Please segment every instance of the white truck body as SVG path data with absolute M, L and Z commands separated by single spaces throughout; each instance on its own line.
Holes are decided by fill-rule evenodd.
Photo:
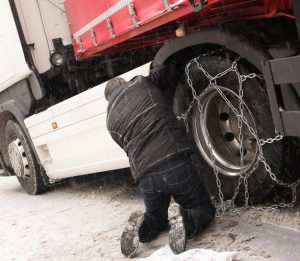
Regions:
M 52 179 L 60 179 L 68 177 L 116 169 L 124 168 L 129 166 L 128 159 L 124 152 L 112 139 L 106 128 L 106 116 L 107 102 L 104 96 L 104 90 L 106 83 L 102 84 L 51 107 L 45 111 L 27 118 L 25 122 L 38 154 L 48 176 Z M 143 66 L 122 75 L 124 79 L 129 80 L 137 75 L 148 75 L 149 71 L 150 63 L 148 63 Z M 52 123 L 56 124 L 58 129 L 53 129 Z

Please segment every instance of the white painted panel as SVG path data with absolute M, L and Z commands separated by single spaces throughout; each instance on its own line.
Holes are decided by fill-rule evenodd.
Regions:
M 0 92 L 8 88 L 12 85 L 21 80 L 27 77 L 31 74 L 31 70 L 29 69 L 25 59 L 24 55 L 17 30 L 10 7 L 8 0 L 1 0 L 0 3 L 0 67 Z
M 122 168 L 130 166 L 126 155 L 112 139 L 106 128 L 106 116 L 107 102 L 104 97 L 104 90 L 106 82 L 98 86 L 84 92 L 54 106 L 43 112 L 28 118 L 25 122 L 38 154 L 48 176 L 53 179 L 57 179 L 86 174 Z M 149 71 L 150 63 L 149 63 L 120 76 L 127 80 L 131 79 L 137 75 L 148 75 Z M 55 121 L 58 125 L 58 129 L 51 131 L 51 123 Z
M 128 166 L 128 160 L 126 155 L 110 137 L 105 125 L 106 115 L 104 114 L 83 121 L 76 124 L 76 126 L 71 126 L 64 128 L 60 128 L 46 136 L 48 140 L 47 145 L 48 154 L 44 154 L 41 160 L 46 170 L 48 176 L 53 179 L 58 179 L 73 176 L 102 171 L 121 168 Z M 44 150 L 45 151 L 44 137 L 34 139 L 34 144 L 37 148 L 38 153 Z
M 51 109 L 51 108 L 45 111 L 30 117 L 25 120 L 26 125 L 30 130 L 30 134 L 32 139 L 36 138 L 54 131 L 52 127 L 52 123 L 55 121 L 53 113 Z
M 31 116 L 25 120 L 27 128 L 29 128 L 31 129 L 39 124 L 43 122 L 54 118 L 54 117 L 51 106 L 50 108 L 44 111 L 37 114 L 35 114 Z M 42 135 L 43 133 L 39 134 Z M 35 134 L 34 138 L 36 136 Z
M 4 36 L 5 35 L 0 35 L 0 77 L 0 84 L 2 84 L 10 79 L 15 76 L 14 70 L 11 64 L 10 58 L 9 55 L 8 50 Z
M 16 5 L 20 20 L 27 44 L 34 44 L 34 48 L 31 48 L 31 50 L 35 65 L 40 73 L 42 73 L 50 69 L 51 65 L 49 59 L 50 55 L 54 50 L 52 39 L 61 38 L 64 44 L 64 45 L 71 44 L 71 41 L 68 23 L 66 17 L 62 0 L 53 0 L 49 1 L 45 0 L 15 0 Z

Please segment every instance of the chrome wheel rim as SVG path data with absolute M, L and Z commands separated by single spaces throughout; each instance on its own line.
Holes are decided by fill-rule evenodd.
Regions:
M 193 132 L 197 147 L 202 155 L 209 165 L 216 168 L 221 173 L 227 176 L 239 176 L 241 172 L 241 157 L 239 137 L 238 119 L 232 110 L 223 98 L 219 94 L 215 88 L 208 88 L 198 97 L 199 101 L 202 106 L 202 112 L 195 106 L 193 113 Z M 244 123 L 242 128 L 243 138 L 243 161 L 243 171 L 247 171 L 254 163 L 257 157 L 257 145 L 256 141 L 249 131 L 248 127 Z M 235 108 L 239 108 L 240 101 L 239 96 L 229 89 L 223 87 L 219 87 L 228 98 Z M 256 128 L 253 116 L 245 103 L 243 101 L 244 111 L 244 115 L 251 127 L 256 131 Z M 215 159 L 214 163 L 210 154 L 212 153 Z M 205 129 L 207 129 L 208 135 L 206 135 Z
M 24 180 L 29 180 L 30 178 L 29 166 L 27 157 L 23 146 L 19 138 L 14 138 L 12 142 L 8 145 L 8 153 L 11 164 L 14 171 L 17 176 L 26 179 Z

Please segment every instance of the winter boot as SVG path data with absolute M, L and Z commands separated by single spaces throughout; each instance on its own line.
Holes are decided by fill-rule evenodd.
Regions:
M 186 244 L 187 238 L 187 233 L 185 224 L 184 219 L 183 211 L 184 211 L 182 207 L 176 203 L 174 203 L 169 206 L 168 211 L 168 215 L 170 226 L 171 227 L 169 233 L 169 243 L 170 247 L 174 254 L 179 254 L 183 252 L 184 252 Z
M 121 251 L 124 256 L 129 257 L 133 257 L 136 253 L 138 249 L 139 241 L 139 229 L 141 226 L 143 222 L 144 218 L 144 214 L 140 211 L 136 211 L 132 213 L 131 212 L 130 218 L 129 216 L 128 222 L 121 236 Z

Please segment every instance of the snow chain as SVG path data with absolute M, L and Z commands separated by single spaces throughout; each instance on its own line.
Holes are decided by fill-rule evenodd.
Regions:
M 278 135 L 274 138 L 262 139 L 259 138 L 256 132 L 250 125 L 244 114 L 243 89 L 243 83 L 249 79 L 258 78 L 264 80 L 263 76 L 253 73 L 246 75 L 241 75 L 237 67 L 238 61 L 242 58 L 239 57 L 233 62 L 231 66 L 224 71 L 214 76 L 210 75 L 203 67 L 199 61 L 201 57 L 210 56 L 223 49 L 219 49 L 192 59 L 185 67 L 185 73 L 187 78 L 187 82 L 192 92 L 193 98 L 189 104 L 188 109 L 182 114 L 176 117 L 179 120 L 183 120 L 187 131 L 189 133 L 188 116 L 196 103 L 202 120 L 204 116 L 202 112 L 203 107 L 200 102 L 201 96 L 204 92 L 198 96 L 193 86 L 192 80 L 190 76 L 190 67 L 192 64 L 196 64 L 197 68 L 209 79 L 209 84 L 206 89 L 210 88 L 214 88 L 225 101 L 234 113 L 238 120 L 240 148 L 240 165 L 241 169 L 238 184 L 231 199 L 225 201 L 222 189 L 222 185 L 219 177 L 219 173 L 215 163 L 216 161 L 215 157 L 212 151 L 212 146 L 209 140 L 209 134 L 206 126 L 204 131 L 207 139 L 211 159 L 213 163 L 213 170 L 216 178 L 216 182 L 220 201 L 220 206 L 217 207 L 217 217 L 222 217 L 227 211 L 240 212 L 249 208 L 249 202 L 248 179 L 255 171 L 258 167 L 259 164 L 263 164 L 271 179 L 279 185 L 290 188 L 292 193 L 292 199 L 290 203 L 280 203 L 272 206 L 269 208 L 289 208 L 295 205 L 297 198 L 296 189 L 300 182 L 300 179 L 292 183 L 286 183 L 277 178 L 268 163 L 263 153 L 262 146 L 284 139 L 282 135 Z M 239 91 L 238 95 L 239 101 L 239 108 L 236 109 L 219 87 L 216 80 L 231 72 L 235 73 L 238 79 L 239 85 Z M 255 138 L 258 148 L 258 156 L 256 161 L 250 170 L 246 171 L 243 169 L 244 161 L 243 135 L 242 131 L 243 123 L 247 126 L 251 135 Z M 235 206 L 235 200 L 243 183 L 245 191 L 245 203 L 243 207 L 237 208 Z

